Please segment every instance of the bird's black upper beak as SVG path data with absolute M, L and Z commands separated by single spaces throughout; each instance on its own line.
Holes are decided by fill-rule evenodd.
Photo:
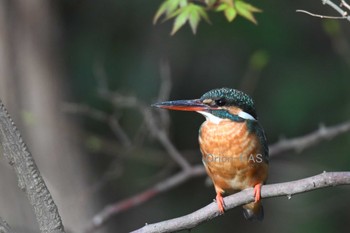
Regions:
M 152 107 L 162 108 L 166 109 L 184 111 L 203 111 L 208 110 L 211 108 L 207 105 L 202 103 L 200 99 L 196 99 L 192 100 L 179 100 L 162 102 L 153 104 Z

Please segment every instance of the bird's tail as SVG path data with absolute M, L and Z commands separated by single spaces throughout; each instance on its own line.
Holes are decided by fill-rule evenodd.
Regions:
M 264 218 L 264 212 L 263 207 L 260 200 L 257 202 L 252 202 L 247 204 L 243 206 L 243 212 L 244 216 L 247 220 L 254 221 L 262 221 Z

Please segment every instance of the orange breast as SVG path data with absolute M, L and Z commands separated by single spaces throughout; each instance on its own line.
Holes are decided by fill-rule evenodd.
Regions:
M 230 120 L 222 120 L 218 125 L 209 121 L 205 121 L 201 127 L 199 137 L 200 148 L 203 156 L 203 162 L 206 168 L 208 174 L 212 179 L 217 191 L 230 193 L 247 188 L 266 181 L 267 177 L 267 165 L 262 159 L 262 148 L 256 135 L 249 132 L 246 122 L 234 122 Z

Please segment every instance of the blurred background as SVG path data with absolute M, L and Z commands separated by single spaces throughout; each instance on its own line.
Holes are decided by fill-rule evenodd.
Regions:
M 150 127 L 150 116 L 158 128 L 167 132 L 172 143 L 192 165 L 202 164 L 197 142 L 198 128 L 205 118 L 195 113 L 157 111 L 150 108 L 151 104 L 160 100 L 197 98 L 210 89 L 228 87 L 240 89 L 252 95 L 255 100 L 260 121 L 266 131 L 270 144 L 282 139 L 301 136 L 318 129 L 321 124 L 331 126 L 348 120 L 350 115 L 350 23 L 344 20 L 325 20 L 294 12 L 298 8 L 325 15 L 338 15 L 335 11 L 318 1 L 248 1 L 264 11 L 256 15 L 258 26 L 239 17 L 232 23 L 228 23 L 222 14 L 210 13 L 211 25 L 201 22 L 195 36 L 187 25 L 171 37 L 172 20 L 152 26 L 152 19 L 162 1 L 125 1 L 115 0 L 93 1 L 89 0 L 35 1 L 12 0 L 0 2 L 0 96 L 22 133 L 57 204 L 67 232 L 85 232 L 91 223 L 91 219 L 107 205 L 115 203 L 142 191 L 181 171 Z M 348 232 L 350 214 L 349 187 L 335 187 L 295 196 L 264 200 L 265 220 L 260 223 L 251 223 L 244 219 L 241 208 L 237 208 L 220 217 L 197 227 L 190 232 L 335 232 Z M 188 214 L 210 203 L 216 194 L 204 175 L 192 179 L 137 206 L 126 210 L 112 217 L 94 232 L 128 232 L 144 225 Z M 349 171 L 350 159 L 349 152 L 350 134 L 345 134 L 298 153 L 293 151 L 273 157 L 270 162 L 269 183 L 288 181 L 315 175 L 325 171 Z M 0 215 L 17 232 L 38 232 L 35 216 L 24 195 L 18 188 L 12 169 L 2 157 L 0 163 Z

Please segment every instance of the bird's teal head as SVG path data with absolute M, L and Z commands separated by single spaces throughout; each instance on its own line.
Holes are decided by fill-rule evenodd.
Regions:
M 186 100 L 180 100 L 170 101 L 153 104 L 154 107 L 169 109 L 173 110 L 190 111 L 195 111 L 200 113 L 206 117 L 210 121 L 217 123 L 224 119 L 231 119 L 229 120 L 240 122 L 248 120 L 249 121 L 256 121 L 257 117 L 253 101 L 251 97 L 244 93 L 235 89 L 225 88 L 221 88 L 217 89 L 211 90 L 201 96 L 200 99 Z

